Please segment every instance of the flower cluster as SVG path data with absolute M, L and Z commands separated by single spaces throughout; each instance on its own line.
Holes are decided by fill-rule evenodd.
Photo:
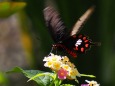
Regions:
M 68 79 L 72 79 L 70 80 L 74 79 L 77 80 L 76 76 L 80 77 L 80 74 L 74 64 L 70 62 L 68 57 L 67 56 L 63 56 L 55 55 L 51 53 L 51 54 L 43 59 L 44 62 L 45 60 L 45 62 L 44 66 L 47 67 L 48 67 L 57 73 L 59 79 L 63 79 L 62 80 L 67 78 Z
M 80 86 L 100 86 L 100 83 L 99 85 L 96 81 L 92 80 L 93 81 L 84 80 L 89 84 L 83 84 Z

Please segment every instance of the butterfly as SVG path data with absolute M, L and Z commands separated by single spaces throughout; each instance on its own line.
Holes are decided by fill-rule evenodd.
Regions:
M 51 35 L 55 43 L 55 44 L 52 45 L 52 48 L 55 49 L 64 50 L 68 53 L 73 57 L 77 57 L 77 53 L 83 53 L 87 51 L 91 46 L 92 45 L 99 45 L 99 43 L 93 42 L 86 36 L 82 34 L 78 34 L 81 29 L 86 21 L 87 21 L 93 12 L 95 8 L 95 6 L 91 6 L 78 20 L 75 24 L 73 28 L 68 32 L 67 33 L 67 29 L 65 25 L 60 16 L 60 15 L 53 7 L 49 6 L 47 7 L 43 10 L 45 22 L 47 27 L 48 28 Z

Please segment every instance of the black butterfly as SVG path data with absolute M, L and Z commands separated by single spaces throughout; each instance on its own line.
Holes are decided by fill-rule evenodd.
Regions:
M 59 14 L 56 10 L 49 6 L 50 7 L 46 7 L 44 10 L 44 16 L 46 23 L 47 26 L 53 39 L 55 43 L 56 44 L 53 44 L 52 48 L 54 49 L 58 49 L 62 50 L 63 49 L 67 51 L 65 52 L 67 52 L 74 57 L 77 57 L 77 53 L 83 53 L 88 49 L 89 49 L 91 45 L 96 45 L 99 43 L 94 43 L 89 39 L 88 38 L 88 37 L 82 34 L 78 34 L 78 33 L 82 27 L 83 25 L 87 20 L 93 12 L 95 7 L 93 6 L 90 7 L 79 19 L 75 24 L 74 26 L 68 34 L 66 30 L 66 25 L 65 27 L 64 22 L 63 23 Z

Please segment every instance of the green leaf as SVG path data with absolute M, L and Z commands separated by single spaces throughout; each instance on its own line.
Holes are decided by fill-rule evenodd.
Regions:
M 24 2 L 0 2 L 0 18 L 4 18 L 9 16 L 17 12 L 22 9 L 26 6 L 26 3 Z
M 66 84 L 62 84 L 62 85 L 59 86 L 74 86 L 76 85 Z
M 46 74 L 43 75 L 41 76 L 35 77 L 35 78 L 33 78 L 35 76 L 39 74 L 47 73 L 42 71 L 39 71 L 39 70 L 24 70 L 18 67 L 16 67 L 14 68 L 10 71 L 7 72 L 7 73 L 23 73 L 27 77 L 31 79 L 32 78 L 32 80 L 33 80 L 38 83 L 37 83 L 39 86 L 50 86 L 51 82 L 53 80 L 52 77 Z M 52 73 L 49 73 L 49 74 L 52 74 Z M 48 72 L 47 72 L 48 73 Z
M 8 80 L 4 73 L 2 72 L 0 72 L 0 85 L 4 84 L 8 84 Z
M 52 78 L 54 81 L 55 77 L 54 79 L 54 73 L 50 73 L 46 72 L 45 73 L 41 73 L 37 74 L 29 79 L 28 81 L 33 80 L 36 78 L 40 77 L 41 76 L 48 76 Z
M 93 78 L 95 78 L 97 77 L 93 75 L 81 74 L 79 75 L 81 76 Z

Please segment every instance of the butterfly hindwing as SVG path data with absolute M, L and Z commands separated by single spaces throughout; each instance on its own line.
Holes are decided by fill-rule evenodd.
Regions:
M 59 13 L 54 9 L 52 8 L 54 7 L 46 7 L 44 10 L 44 18 L 46 22 L 46 24 L 54 41 L 54 42 L 58 43 L 56 42 L 62 41 L 65 35 L 65 32 L 66 28 L 60 17 Z

